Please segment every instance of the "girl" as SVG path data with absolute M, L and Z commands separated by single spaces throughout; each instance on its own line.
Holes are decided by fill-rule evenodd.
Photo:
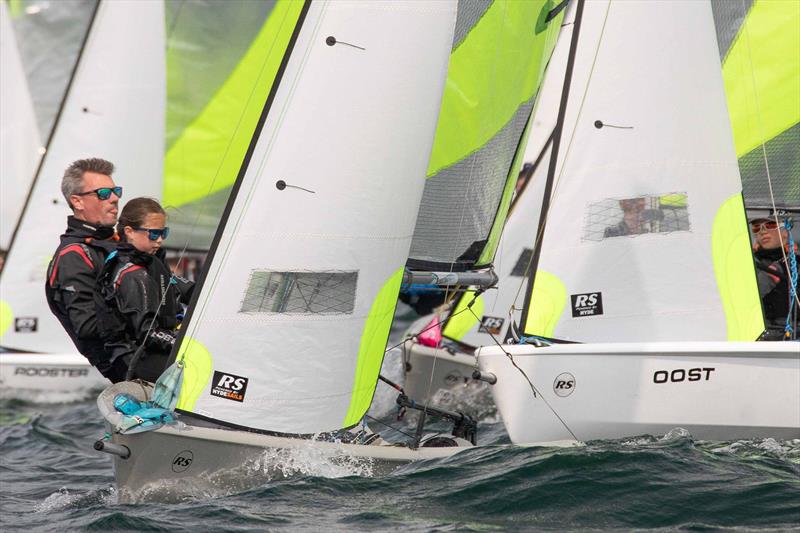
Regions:
M 166 367 L 175 338 L 181 301 L 187 304 L 194 284 L 171 274 L 164 260 L 163 241 L 169 236 L 169 229 L 166 225 L 166 213 L 156 200 L 142 197 L 129 201 L 122 210 L 117 227 L 121 242 L 108 258 L 98 281 L 99 302 L 98 311 L 106 352 L 113 365 L 122 360 L 126 368 L 133 364 L 132 377 L 154 382 Z

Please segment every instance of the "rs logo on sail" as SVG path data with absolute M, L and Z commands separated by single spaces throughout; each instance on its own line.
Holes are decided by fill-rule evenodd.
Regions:
M 236 401 L 243 402 L 248 382 L 248 378 L 226 373 L 215 371 L 210 392 L 211 395 Z

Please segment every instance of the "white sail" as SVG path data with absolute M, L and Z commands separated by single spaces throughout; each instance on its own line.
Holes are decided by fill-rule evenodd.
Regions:
M 586 2 L 564 124 L 558 166 L 533 290 L 523 323 L 524 333 L 580 341 L 753 340 L 764 330 L 744 216 L 739 175 L 727 112 L 710 4 L 703 2 L 607 2 Z
M 138 196 L 158 196 L 160 190 L 163 149 L 165 95 L 164 20 L 163 2 L 124 1 L 101 2 L 97 9 L 87 40 L 41 168 L 37 176 L 0 280 L 0 342 L 5 348 L 41 352 L 74 351 L 74 345 L 48 308 L 44 295 L 46 269 L 70 211 L 59 191 L 63 170 L 74 160 L 87 157 L 102 157 L 116 164 L 115 182 L 124 187 L 124 200 Z
M 31 97 L 19 53 L 6 2 L 0 2 L 0 250 L 7 250 L 14 230 L 40 158 L 41 142 Z
M 177 355 L 187 363 L 178 407 L 225 423 L 284 433 L 305 434 L 351 426 L 359 421 L 371 403 L 422 192 L 444 84 L 455 21 L 455 2 L 335 2 L 314 2 L 293 18 L 294 3 L 285 8 L 292 27 L 279 30 L 297 33 L 280 52 L 285 63 L 277 76 L 274 100 L 267 100 L 265 120 L 237 184 L 211 254 L 209 268 L 189 315 Z

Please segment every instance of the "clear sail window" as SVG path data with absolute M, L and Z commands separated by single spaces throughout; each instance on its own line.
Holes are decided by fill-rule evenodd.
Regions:
M 590 204 L 587 209 L 584 225 L 583 240 L 600 241 L 604 239 L 654 233 L 669 233 L 679 231 L 690 231 L 691 227 L 688 212 L 688 195 L 682 192 L 617 199 L 606 199 Z
M 251 274 L 239 312 L 250 313 L 319 314 L 324 315 L 351 314 L 354 308 L 358 273 L 337 271 L 311 272 L 307 271 L 283 272 L 255 270 Z

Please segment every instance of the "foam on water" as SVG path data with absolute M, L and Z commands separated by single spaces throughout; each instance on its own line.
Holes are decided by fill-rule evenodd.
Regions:
M 251 469 L 264 473 L 277 472 L 284 478 L 298 475 L 331 478 L 338 478 L 350 476 L 373 477 L 375 462 L 369 458 L 353 456 L 346 453 L 336 452 L 316 446 L 311 440 L 308 445 L 295 448 L 275 449 L 269 449 L 252 465 Z
M 91 505 L 99 504 L 104 506 L 114 504 L 117 498 L 116 491 L 113 487 L 91 491 L 89 493 L 71 492 L 64 486 L 57 491 L 49 495 L 45 499 L 34 506 L 34 512 L 39 513 L 49 513 Z

